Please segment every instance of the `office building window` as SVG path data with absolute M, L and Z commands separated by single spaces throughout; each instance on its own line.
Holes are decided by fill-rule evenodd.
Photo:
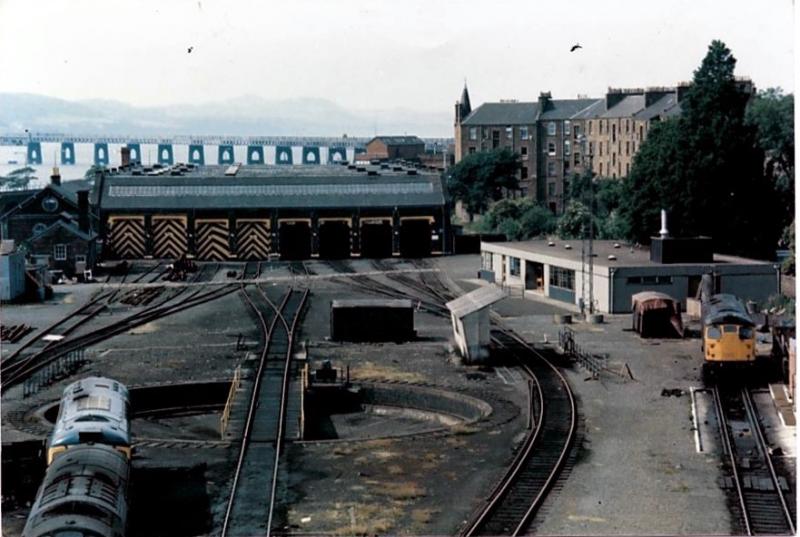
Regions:
M 470 127 L 469 130 L 469 140 L 473 141 L 477 140 L 477 127 Z
M 551 266 L 550 269 L 550 285 L 564 289 L 570 290 L 574 290 L 575 282 L 575 275 L 573 270 L 571 270 L 559 267 Z
M 552 121 L 548 123 L 547 129 L 548 135 L 552 136 L 556 134 L 556 123 Z
M 509 272 L 511 276 L 520 276 L 521 272 L 521 265 L 520 258 L 513 257 L 509 257 Z
M 491 252 L 482 252 L 481 256 L 482 258 L 482 268 L 489 271 L 493 270 L 493 256 Z
M 547 169 L 548 175 L 549 177 L 553 177 L 556 175 L 556 171 L 555 162 L 548 162 Z
M 571 153 L 570 141 L 566 140 L 568 141 L 564 141 L 564 153 L 565 157 L 570 155 Z
M 513 127 L 511 126 L 507 126 L 505 130 L 506 132 L 506 139 L 510 140 L 513 139 Z
M 527 126 L 522 126 L 524 127 L 520 127 L 520 136 L 521 140 L 527 140 L 529 139 L 528 128 Z
M 54 247 L 54 259 L 58 261 L 63 261 L 67 259 L 67 245 L 63 244 L 56 244 Z
M 555 155 L 556 153 L 556 146 L 555 142 L 551 142 L 553 141 L 549 142 L 548 143 L 548 154 L 551 155 Z

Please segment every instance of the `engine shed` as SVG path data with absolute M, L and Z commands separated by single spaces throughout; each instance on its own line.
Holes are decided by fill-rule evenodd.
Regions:
M 440 174 L 398 165 L 358 166 L 343 164 L 339 165 L 301 166 L 240 165 L 218 166 L 125 167 L 105 172 L 96 181 L 94 200 L 100 219 L 100 229 L 104 242 L 103 255 L 104 259 L 176 258 L 184 254 L 202 260 L 240 260 L 375 257 L 423 257 L 450 253 L 450 226 L 446 199 Z

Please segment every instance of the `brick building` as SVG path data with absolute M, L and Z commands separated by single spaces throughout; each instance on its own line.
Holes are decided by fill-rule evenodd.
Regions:
M 409 160 L 418 159 L 420 155 L 425 154 L 425 142 L 416 136 L 377 136 L 366 143 L 366 153 L 360 153 L 355 156 L 356 161 L 362 162 L 402 159 Z
M 84 269 L 93 267 L 97 251 L 96 219 L 90 209 L 89 196 L 91 185 L 84 181 L 71 181 L 62 186 L 57 168 L 55 168 L 50 184 L 41 189 L 22 192 L 6 193 L 0 196 L 0 207 L 4 207 L 0 219 L 0 233 L 3 239 L 12 239 L 25 250 L 28 256 L 45 262 L 51 270 L 59 270 L 70 276 L 82 273 Z

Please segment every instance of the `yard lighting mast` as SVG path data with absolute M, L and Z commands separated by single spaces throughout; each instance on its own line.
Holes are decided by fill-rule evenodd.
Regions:
M 587 137 L 582 133 L 579 139 L 582 147 L 584 168 L 584 174 L 588 174 L 589 199 L 587 215 L 588 225 L 584 224 L 584 234 L 582 242 L 582 282 L 581 291 L 582 295 L 581 300 L 586 301 L 586 281 L 588 277 L 588 315 L 594 315 L 593 276 L 593 261 L 594 257 L 593 246 L 594 224 L 593 220 L 594 204 L 594 178 L 592 162 L 593 160 L 593 153 L 591 149 L 591 145 L 587 145 Z M 587 258 L 588 255 L 588 275 L 586 270 Z M 581 196 L 585 201 L 585 191 Z M 583 306 L 580 312 L 585 313 Z M 586 237 L 588 227 L 588 238 Z

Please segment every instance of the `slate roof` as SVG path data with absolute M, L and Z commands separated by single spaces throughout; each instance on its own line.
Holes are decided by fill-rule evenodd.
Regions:
M 669 94 L 662 97 L 648 107 L 636 113 L 634 117 L 638 119 L 652 119 L 660 116 L 667 117 L 680 114 L 680 106 L 677 101 L 677 95 L 673 94 Z
M 443 205 L 446 201 L 439 174 L 424 174 L 410 175 L 377 168 L 378 175 L 369 176 L 364 172 L 349 171 L 346 167 L 319 166 L 315 176 L 306 171 L 296 174 L 279 166 L 242 166 L 236 176 L 225 176 L 222 166 L 201 168 L 182 176 L 155 176 L 110 175 L 104 179 L 101 198 L 101 210 L 157 210 L 279 208 L 426 207 Z M 350 173 L 341 173 L 342 168 Z
M 571 118 L 599 100 L 601 101 L 604 99 L 598 99 L 557 99 L 549 101 L 549 105 L 545 111 L 540 113 L 539 119 L 545 120 L 558 119 L 566 120 Z
M 29 205 L 42 196 L 48 191 L 56 194 L 56 196 L 71 205 L 76 212 L 78 210 L 77 191 L 73 191 L 67 188 L 50 183 L 38 190 L 29 190 L 11 193 L 4 193 L 0 198 L 0 207 L 4 211 L 0 216 L 0 220 L 4 220 L 15 212 Z M 87 191 L 90 187 L 78 189 Z
M 538 117 L 538 103 L 534 102 L 504 102 L 498 103 L 484 103 L 472 111 L 467 118 L 462 121 L 462 125 L 469 126 L 494 125 L 529 125 L 535 123 Z
M 645 107 L 645 96 L 642 94 L 633 94 L 624 97 L 612 107 L 604 112 L 600 117 L 607 118 L 628 118 L 633 116 L 638 112 L 642 111 Z

